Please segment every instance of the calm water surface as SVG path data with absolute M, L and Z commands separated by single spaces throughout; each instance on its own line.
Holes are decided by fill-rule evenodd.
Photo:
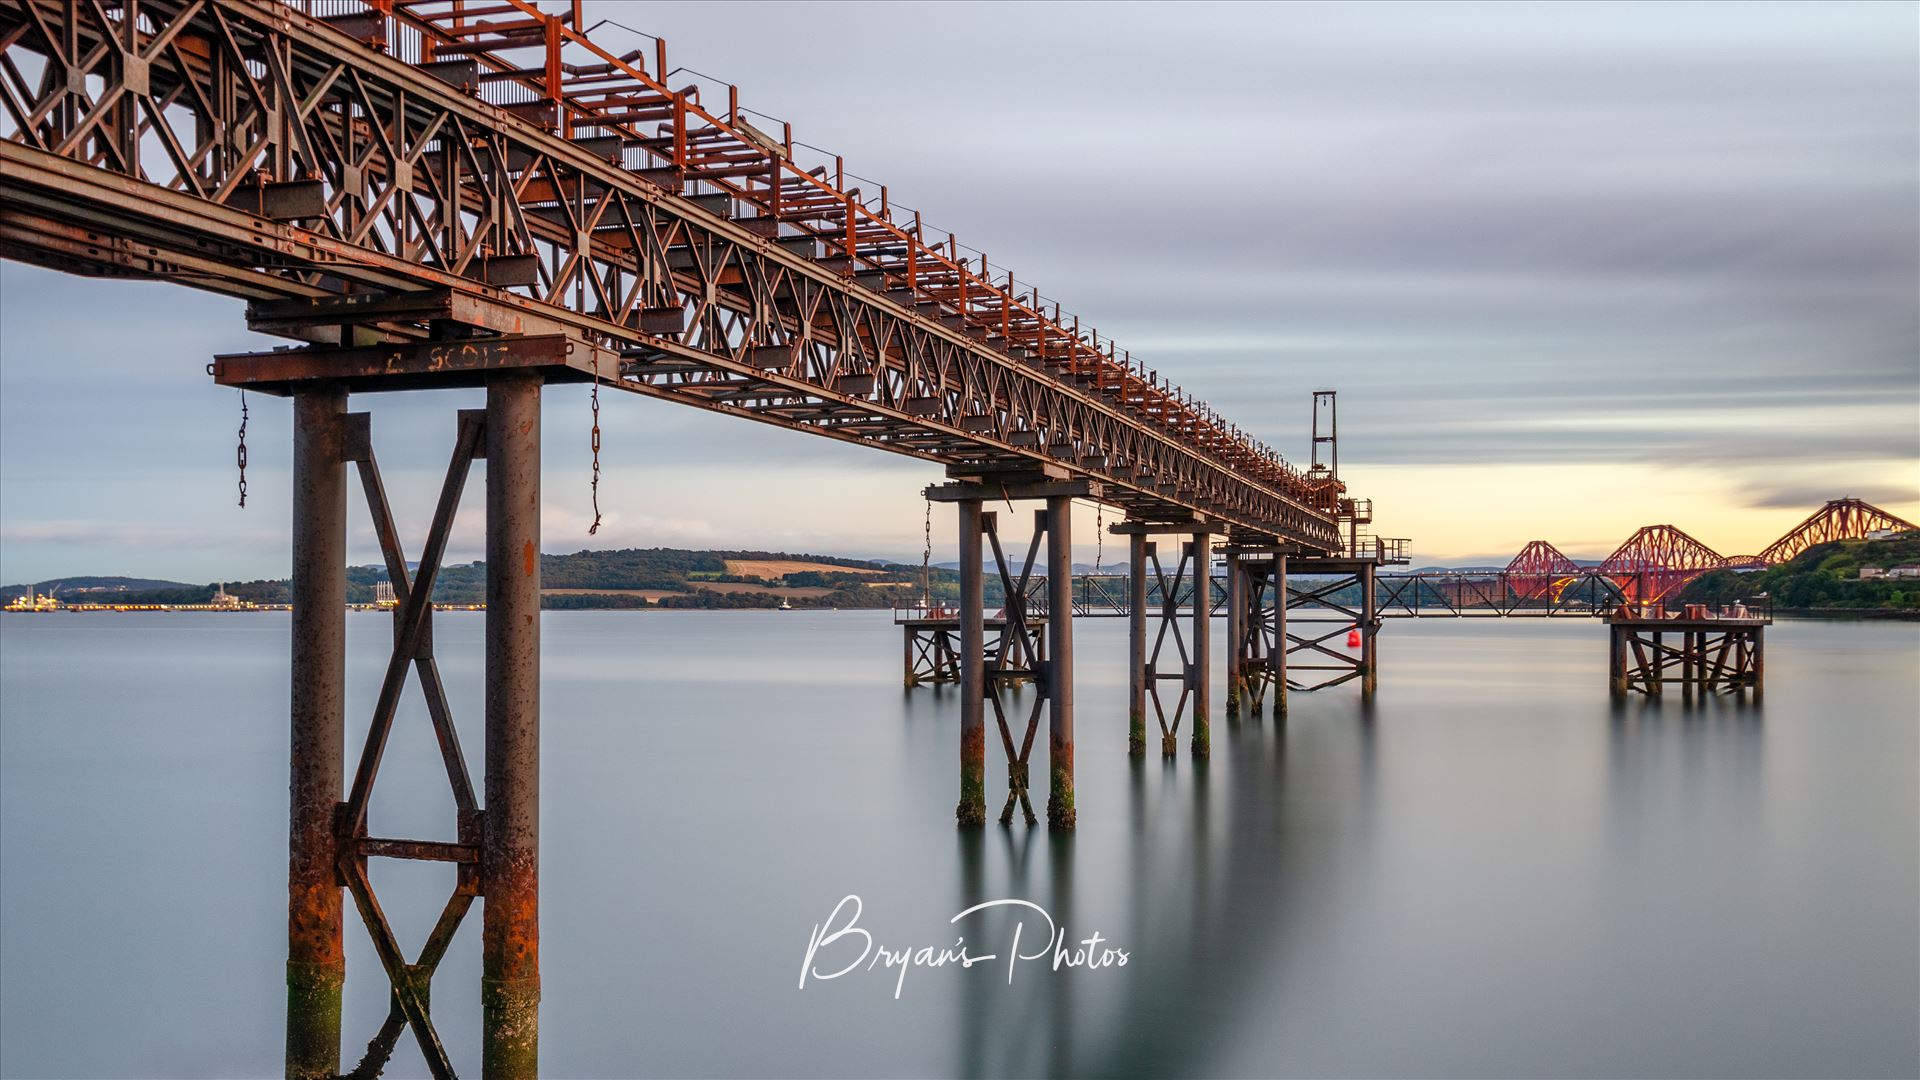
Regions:
M 1123 622 L 1085 619 L 1076 627 L 1080 832 L 1069 840 L 1022 828 L 955 832 L 956 698 L 899 689 L 899 636 L 884 613 L 549 613 L 544 620 L 543 1059 L 549 1075 L 825 1075 L 1912 1076 L 1920 1072 L 1920 629 L 1911 624 L 1783 622 L 1772 630 L 1765 706 L 1608 705 L 1603 630 L 1584 622 L 1391 622 L 1383 635 L 1381 693 L 1367 710 L 1350 687 L 1297 698 L 1289 723 L 1216 721 L 1212 763 L 1126 758 Z M 279 1068 L 283 1003 L 287 640 L 284 615 L 3 616 L 0 630 L 0 1071 L 8 1076 L 269 1075 Z M 862 925 L 887 947 L 951 944 L 950 917 L 980 900 L 1018 897 L 1046 907 L 1076 941 L 1095 931 L 1130 954 L 1126 968 L 1053 972 L 1042 962 L 929 970 L 859 973 L 795 988 L 810 933 L 847 893 L 863 898 Z M 451 839 L 451 802 L 417 693 L 410 690 L 372 809 L 374 833 Z M 441 1028 L 463 1070 L 477 1072 L 478 907 L 434 983 Z M 477 771 L 482 614 L 443 614 L 435 630 L 446 680 Z M 375 882 L 403 940 L 416 949 L 452 882 L 446 866 L 376 864 Z M 348 1062 L 386 1013 L 383 976 L 356 920 L 349 926 Z M 351 693 L 363 729 L 390 641 L 387 616 L 350 617 Z M 1015 920 L 1005 911 L 965 929 L 971 949 L 1004 953 Z M 990 810 L 1005 792 L 997 745 L 989 753 Z M 423 1070 L 408 1039 L 388 1076 Z

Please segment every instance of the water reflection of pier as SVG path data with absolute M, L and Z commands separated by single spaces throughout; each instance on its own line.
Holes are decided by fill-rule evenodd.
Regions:
M 1310 723 L 1228 721 L 1221 732 L 1232 753 L 1191 768 L 1136 757 L 1129 762 L 1126 840 L 1119 872 L 1082 863 L 1093 854 L 1083 837 L 1016 830 L 960 831 L 955 840 L 961 868 L 956 910 L 1002 895 L 1025 897 L 1044 905 L 1074 943 L 1096 929 L 1130 950 L 1129 966 L 1117 972 L 1021 970 L 1019 985 L 1009 988 L 1002 968 L 963 975 L 953 1072 L 961 1076 L 1013 1075 L 1092 1076 L 1205 1073 L 1252 1014 L 1276 1006 L 1263 984 L 1310 927 L 1321 923 L 1366 856 L 1375 789 L 1375 740 L 1369 705 L 1353 702 L 1357 717 L 1317 717 Z M 1094 882 L 1124 884 L 1123 890 L 1086 890 Z M 1246 918 L 1247 905 L 1260 905 L 1264 917 Z

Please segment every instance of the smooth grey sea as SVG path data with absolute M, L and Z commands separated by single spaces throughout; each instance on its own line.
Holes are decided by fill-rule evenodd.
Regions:
M 955 831 L 957 698 L 901 688 L 899 635 L 885 612 L 579 612 L 544 617 L 543 1066 L 549 1076 L 954 1076 L 958 1075 L 1910 1077 L 1920 1074 L 1920 632 L 1915 623 L 1782 621 L 1771 630 L 1764 704 L 1608 703 L 1603 628 L 1585 621 L 1392 621 L 1382 633 L 1380 694 L 1365 708 L 1352 686 L 1296 697 L 1290 718 L 1226 721 L 1217 687 L 1212 761 L 1126 757 L 1123 621 L 1077 624 L 1079 832 L 1069 839 L 1022 827 Z M 281 1065 L 285 899 L 288 633 L 284 614 L 0 616 L 0 1072 L 7 1076 L 265 1076 Z M 452 838 L 451 802 L 418 694 L 410 689 L 372 808 L 376 835 Z M 810 939 L 849 894 L 875 950 L 967 949 L 996 959 L 963 966 L 871 967 L 799 985 Z M 436 978 L 433 1003 L 457 1064 L 477 1074 L 478 908 Z M 437 616 L 440 662 L 477 773 L 482 613 Z M 375 882 L 404 942 L 417 947 L 452 882 L 448 867 L 378 865 Z M 350 922 L 346 1062 L 354 1060 L 387 1010 L 384 980 L 358 921 Z M 365 725 L 391 636 L 386 615 L 350 616 L 351 743 Z M 1057 969 L 1040 953 L 1046 919 L 1128 955 L 1125 966 Z M 812 970 L 830 975 L 862 954 L 853 932 L 821 945 Z M 990 734 L 990 811 L 1006 790 L 997 737 Z M 422 1063 L 406 1039 L 388 1076 L 418 1076 Z M 974 903 L 1012 904 L 950 922 Z

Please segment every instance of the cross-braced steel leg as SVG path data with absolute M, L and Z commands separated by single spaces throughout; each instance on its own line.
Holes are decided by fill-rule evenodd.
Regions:
M 1279 595 L 1286 598 L 1278 617 L 1285 630 L 1282 637 L 1286 644 L 1282 651 L 1291 655 L 1285 659 L 1286 686 L 1293 690 L 1312 692 L 1360 678 L 1364 695 L 1370 693 L 1367 680 L 1374 653 L 1368 644 L 1378 629 L 1378 617 L 1365 593 L 1372 582 L 1371 573 L 1350 572 L 1296 587 L 1283 583 Z M 1341 640 L 1357 629 L 1361 636 L 1361 653 L 1358 657 L 1333 649 L 1327 642 Z M 1294 673 L 1313 673 L 1294 679 Z M 1302 632 L 1292 632 L 1297 625 Z
M 1030 800 L 1030 756 L 1041 713 L 1051 690 L 1050 680 L 1038 677 L 1046 661 L 1036 654 L 1027 597 L 1041 543 L 1046 539 L 1047 511 L 1038 511 L 1035 516 L 1035 530 L 1018 576 L 1013 573 L 998 535 L 996 514 L 981 513 L 981 528 L 990 546 L 1007 601 L 1000 666 L 986 671 L 985 698 L 992 706 L 1008 765 L 1009 793 L 999 819 L 1002 824 L 1009 824 L 1017 804 L 1029 826 L 1037 821 Z M 1000 690 L 1019 679 L 1034 679 L 1037 691 L 1017 747 Z
M 453 1068 L 433 1026 L 429 1005 L 430 977 L 478 891 L 480 843 L 483 823 L 432 649 L 431 597 L 471 463 L 483 454 L 484 413 L 460 412 L 454 452 L 416 572 L 410 577 L 373 452 L 366 413 L 346 418 L 345 457 L 355 461 L 397 602 L 393 646 L 351 788 L 336 817 L 337 873 L 352 896 L 389 979 L 391 1001 L 388 1018 L 352 1075 L 375 1076 L 384 1067 L 402 1030 L 411 1029 L 433 1076 L 452 1077 Z M 410 668 L 417 672 L 453 795 L 459 841 L 454 843 L 383 839 L 368 836 L 367 807 Z M 370 884 L 366 859 L 377 856 L 455 862 L 457 869 L 456 886 L 418 959 L 408 962 Z
M 924 625 L 909 623 L 903 627 L 903 684 L 908 690 L 922 685 L 936 686 L 959 683 L 960 679 L 957 633 L 955 627 L 946 625 Z
M 1273 567 L 1270 562 L 1253 561 L 1237 559 L 1241 583 L 1237 605 L 1230 599 L 1230 610 L 1238 610 L 1239 618 L 1229 622 L 1230 643 L 1228 655 L 1236 660 L 1242 701 L 1249 716 L 1257 717 L 1262 714 L 1272 674 L 1269 657 L 1272 639 L 1273 613 L 1270 602 Z
M 1635 692 L 1659 697 L 1666 683 L 1678 680 L 1685 701 L 1702 700 L 1714 694 L 1744 695 L 1751 690 L 1757 701 L 1762 689 L 1763 672 L 1761 662 L 1765 626 L 1751 623 L 1704 624 L 1660 630 L 1661 623 L 1613 621 L 1609 623 L 1609 684 L 1615 698 Z M 1677 635 L 1679 646 L 1670 643 Z
M 1159 724 L 1163 757 L 1175 757 L 1180 723 L 1191 713 L 1193 718 L 1192 753 L 1203 758 L 1210 751 L 1204 702 L 1208 687 L 1204 667 L 1209 611 L 1210 585 L 1206 580 L 1207 539 L 1179 544 L 1179 556 L 1171 575 L 1159 558 L 1158 544 L 1143 541 L 1143 558 L 1152 576 L 1152 584 L 1158 595 L 1157 626 L 1150 647 L 1143 644 L 1147 630 L 1145 617 L 1137 613 L 1133 627 L 1143 646 L 1137 650 L 1146 658 L 1135 677 L 1143 683 L 1145 700 Z M 1172 684 L 1178 689 L 1170 708 L 1161 685 Z M 1141 604 L 1135 610 L 1143 613 L 1147 605 Z

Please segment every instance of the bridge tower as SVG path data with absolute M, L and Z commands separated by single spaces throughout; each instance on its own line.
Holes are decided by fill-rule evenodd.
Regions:
M 390 1012 L 353 1075 L 376 1075 L 409 1028 L 435 1077 L 454 1073 L 434 1026 L 429 989 L 434 972 L 475 898 L 482 900 L 482 1067 L 488 1077 L 537 1076 L 539 971 L 540 405 L 544 383 L 588 380 L 617 358 L 585 343 L 555 335 L 392 344 L 375 348 L 326 346 L 216 357 L 211 371 L 218 383 L 294 398 L 291 769 L 286 1074 L 299 1077 L 339 1076 L 344 968 L 342 887 L 352 899 L 389 979 Z M 486 461 L 486 595 L 483 783 L 475 791 L 434 656 L 432 594 L 468 475 L 475 460 Z M 346 411 L 350 393 L 451 387 L 485 388 L 486 407 L 457 413 L 451 461 L 415 571 L 410 572 L 373 449 L 370 413 Z M 396 597 L 392 650 L 350 785 L 345 774 L 346 465 L 356 467 Z M 454 798 L 456 842 L 370 836 L 368 807 L 410 668 L 417 674 Z M 373 857 L 454 863 L 456 885 L 419 955 L 406 957 L 374 892 L 367 866 Z M 351 320 L 346 311 L 315 312 L 316 319 Z

